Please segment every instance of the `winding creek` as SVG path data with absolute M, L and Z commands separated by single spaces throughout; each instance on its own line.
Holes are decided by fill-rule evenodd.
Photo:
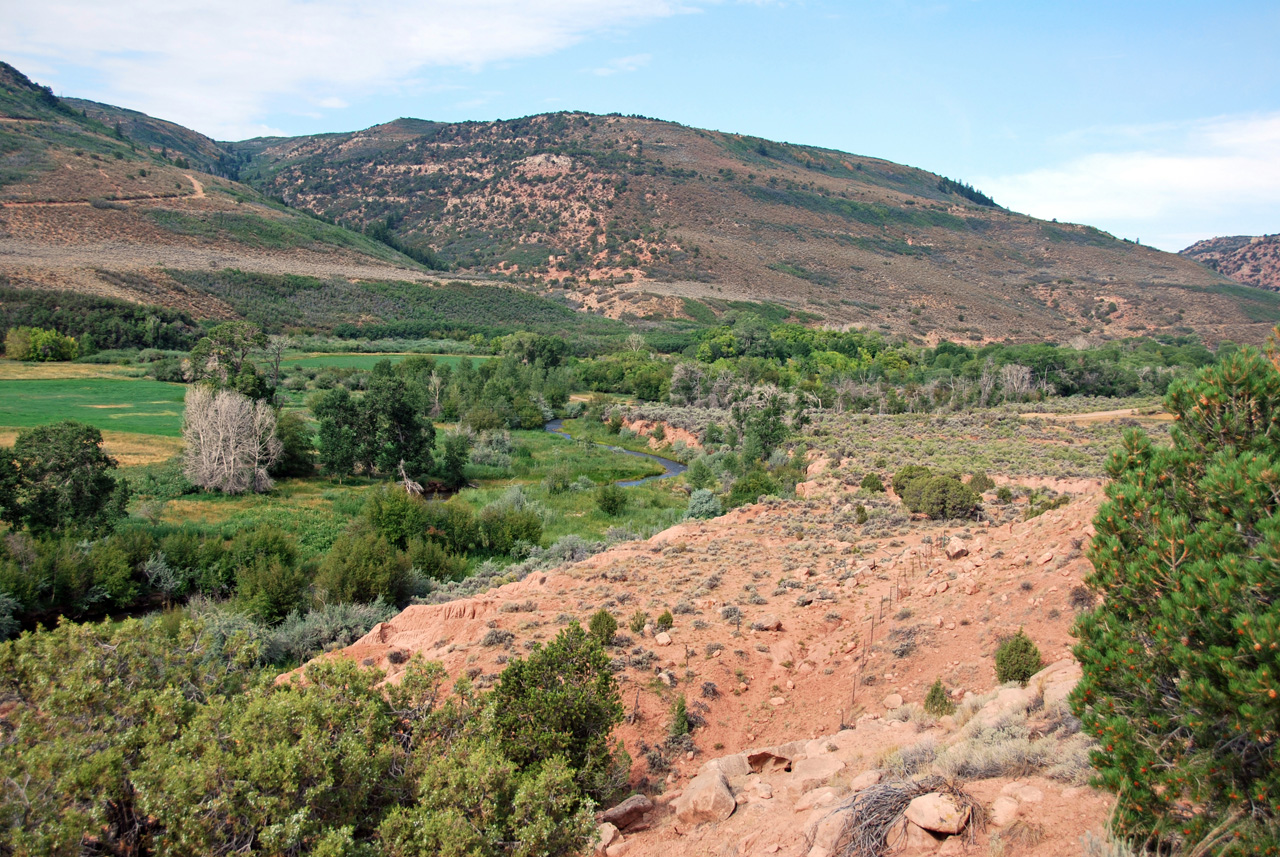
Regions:
M 609 450 L 631 456 L 652 460 L 664 468 L 664 473 L 653 476 L 635 480 L 618 480 L 615 484 L 626 487 L 677 476 L 687 470 L 687 466 L 683 463 L 648 453 L 634 451 L 615 446 L 591 441 L 592 444 Z M 544 425 L 545 430 L 571 440 L 576 440 L 563 427 L 563 419 L 556 419 L 548 422 Z

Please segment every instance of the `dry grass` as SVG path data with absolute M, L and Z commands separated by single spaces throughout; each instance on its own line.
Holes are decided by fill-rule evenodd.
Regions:
M 182 442 L 180 438 L 122 432 L 103 431 L 103 447 L 106 452 L 117 460 L 120 467 L 134 467 L 160 463 L 168 460 L 181 452 Z M 0 428 L 0 446 L 12 446 L 22 428 Z

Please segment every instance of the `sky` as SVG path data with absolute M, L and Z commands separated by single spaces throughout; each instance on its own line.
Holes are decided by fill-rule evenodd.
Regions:
M 0 57 L 60 94 L 116 104 L 180 123 L 220 140 L 355 130 L 403 116 L 446 121 L 503 119 L 561 110 L 632 114 L 883 158 L 969 182 L 1009 208 L 1047 219 L 1091 224 L 1119 236 L 1171 251 L 1215 235 L 1280 233 L 1280 3 L 1270 0 L 1199 2 L 937 0 L 330 0 L 0 0 Z

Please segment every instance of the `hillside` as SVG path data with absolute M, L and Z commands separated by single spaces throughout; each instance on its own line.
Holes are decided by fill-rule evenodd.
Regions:
M 10 66 L 0 63 L 0 285 L 21 288 L 72 290 L 189 310 L 199 317 L 231 317 L 239 313 L 213 290 L 185 285 L 173 272 L 216 272 L 231 269 L 271 275 L 302 275 L 327 279 L 429 280 L 423 267 L 386 244 L 287 207 L 244 185 L 209 174 L 226 160 L 220 146 L 187 129 L 140 114 L 86 102 L 61 100 Z
M 1280 291 L 1280 235 L 1242 236 L 1221 237 L 1200 241 L 1181 251 L 1180 255 L 1193 259 L 1238 282 L 1274 291 Z
M 477 274 L 506 276 L 535 288 L 562 293 L 585 308 L 624 319 L 664 314 L 706 318 L 733 299 L 776 302 L 834 323 L 865 325 L 924 339 L 1063 338 L 1195 330 L 1206 337 L 1259 341 L 1280 317 L 1280 300 L 1249 290 L 1185 258 L 1125 242 L 1089 227 L 1040 221 L 999 208 L 978 191 L 935 174 L 872 158 L 697 129 L 644 118 L 561 113 L 502 122 L 447 124 L 403 119 L 357 132 L 226 144 L 244 163 L 241 179 L 294 205 L 356 227 L 384 224 L 406 244 L 431 251 L 450 264 Z

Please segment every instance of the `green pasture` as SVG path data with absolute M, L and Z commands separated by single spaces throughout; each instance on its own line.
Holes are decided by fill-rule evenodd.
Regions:
M 180 435 L 186 386 L 137 378 L 105 377 L 74 377 L 68 378 L 11 379 L 0 380 L 0 427 L 27 428 L 62 420 L 72 419 L 109 431 L 175 437 Z

